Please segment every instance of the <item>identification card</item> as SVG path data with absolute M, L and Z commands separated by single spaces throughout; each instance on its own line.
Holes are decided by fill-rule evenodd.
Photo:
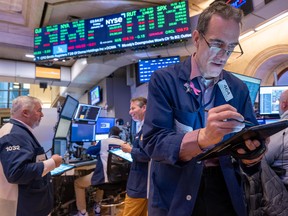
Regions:
M 229 100 L 233 99 L 233 96 L 231 91 L 226 81 L 227 80 L 221 80 L 223 81 L 219 81 L 218 84 L 219 87 L 225 100 L 227 101 L 225 102 L 231 101 Z

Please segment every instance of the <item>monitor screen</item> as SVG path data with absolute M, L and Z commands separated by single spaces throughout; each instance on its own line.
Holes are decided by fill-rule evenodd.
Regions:
M 89 95 L 90 103 L 91 105 L 95 105 L 101 101 L 101 97 L 100 86 L 97 86 L 95 87 L 89 91 Z
M 180 57 L 178 56 L 175 56 L 171 57 L 157 58 L 149 59 L 145 59 L 139 60 L 138 65 L 136 76 L 137 85 L 140 85 L 144 83 L 149 82 L 151 76 L 153 72 L 159 69 L 167 67 L 167 66 L 175 64 L 180 62 Z
M 95 137 L 96 142 L 98 142 L 103 139 L 107 139 L 109 136 L 109 134 L 96 134 Z
M 96 123 L 96 134 L 109 134 L 109 131 L 111 127 L 115 126 L 115 118 L 109 117 L 99 117 Z
M 90 105 L 86 104 L 79 104 L 74 118 L 77 121 L 93 121 L 93 122 L 97 121 L 99 115 L 101 110 L 101 107 L 97 106 Z
M 71 120 L 63 119 L 65 118 L 60 118 L 57 125 L 56 131 L 54 137 L 55 138 L 63 138 L 63 139 L 67 138 L 67 134 L 68 135 L 71 123 Z
M 69 95 L 68 94 L 65 100 L 64 104 L 61 110 L 60 117 L 61 118 L 65 118 L 71 120 L 72 120 L 72 119 L 79 103 L 78 100 L 77 100 Z
M 95 141 L 95 124 L 86 122 L 87 123 L 79 122 L 73 122 L 71 125 L 70 137 L 70 141 L 73 142 L 90 142 Z
M 249 91 L 250 96 L 252 104 L 254 104 L 256 100 L 258 92 L 259 92 L 260 85 L 262 80 L 254 77 L 248 76 L 242 74 L 232 73 L 234 75 L 240 79 L 246 84 Z
M 67 146 L 67 140 L 65 139 L 60 139 L 54 138 L 53 141 L 53 154 L 57 154 L 61 156 L 62 156 L 63 159 L 64 157 L 65 152 L 66 154 Z
M 278 121 L 281 119 L 279 118 L 266 118 L 265 120 L 265 124 L 273 123 Z
M 279 115 L 279 100 L 280 96 L 283 91 L 288 90 L 288 86 L 261 86 L 260 89 L 259 109 L 259 114 L 262 115 Z

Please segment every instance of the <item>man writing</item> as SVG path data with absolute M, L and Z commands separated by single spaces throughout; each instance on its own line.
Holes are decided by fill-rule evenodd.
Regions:
M 182 63 L 156 71 L 152 74 L 149 85 L 147 109 L 143 130 L 143 147 L 145 151 L 152 159 L 151 168 L 151 183 L 149 195 L 149 215 L 163 216 L 167 215 L 220 216 L 247 216 L 247 211 L 239 174 L 242 170 L 248 173 L 252 173 L 258 170 L 262 155 L 252 160 L 244 160 L 232 159 L 230 155 L 203 161 L 198 161 L 197 156 L 221 141 L 226 139 L 242 129 L 245 125 L 239 121 L 248 120 L 257 124 L 247 87 L 242 81 L 223 69 L 229 57 L 240 56 L 243 52 L 238 40 L 243 15 L 242 11 L 222 2 L 218 1 L 213 3 L 200 14 L 197 27 L 192 34 L 196 52 Z M 251 152 L 262 144 L 257 140 L 246 140 L 245 144 Z M 242 149 L 238 149 L 238 153 L 247 153 Z M 238 121 L 227 121 L 227 119 L 234 119 Z

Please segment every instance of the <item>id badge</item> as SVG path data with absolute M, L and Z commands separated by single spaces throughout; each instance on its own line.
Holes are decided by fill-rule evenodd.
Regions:
M 233 95 L 226 81 L 227 80 L 221 80 L 223 81 L 219 81 L 218 84 L 219 87 L 226 102 L 231 101 L 229 100 L 233 99 Z

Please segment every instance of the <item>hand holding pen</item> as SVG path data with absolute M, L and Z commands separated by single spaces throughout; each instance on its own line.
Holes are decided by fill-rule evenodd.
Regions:
M 255 124 L 249 121 L 245 120 L 239 120 L 237 119 L 230 118 L 222 120 L 225 122 L 226 121 L 237 121 L 237 122 L 245 124 L 245 127 L 250 127 L 255 126 Z M 209 110 L 205 110 L 205 112 L 209 112 Z
M 198 142 L 200 147 L 202 148 L 206 148 L 217 143 L 221 141 L 226 134 L 228 134 L 241 131 L 245 126 L 244 118 L 241 114 L 237 112 L 236 108 L 228 104 L 227 104 L 212 108 L 208 111 L 207 110 L 208 114 L 206 125 L 206 127 L 201 129 L 198 136 Z

